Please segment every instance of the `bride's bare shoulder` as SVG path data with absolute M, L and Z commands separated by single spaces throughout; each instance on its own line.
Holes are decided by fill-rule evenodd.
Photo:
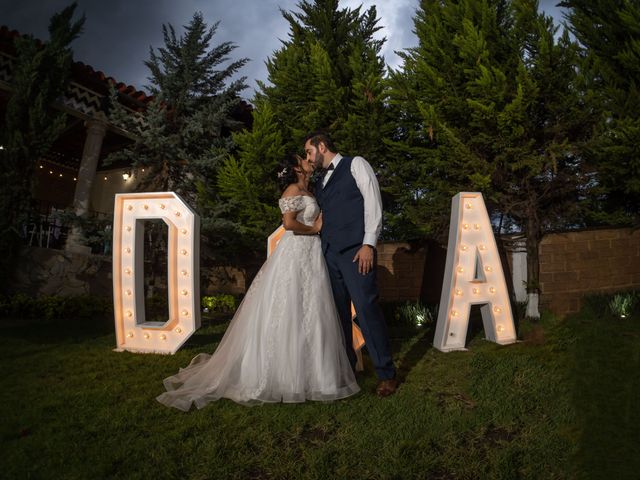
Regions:
M 293 197 L 302 195 L 302 193 L 297 185 L 293 184 L 290 184 L 284 191 L 281 196 L 281 198 Z

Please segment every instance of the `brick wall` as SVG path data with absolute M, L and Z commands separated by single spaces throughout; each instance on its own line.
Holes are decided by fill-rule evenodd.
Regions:
M 421 295 L 426 257 L 426 248 L 416 248 L 407 243 L 380 243 L 378 247 L 378 283 L 381 301 L 416 301 Z
M 596 230 L 548 234 L 541 241 L 540 257 L 541 307 L 560 315 L 576 312 L 580 309 L 581 299 L 585 294 L 611 292 L 640 288 L 640 230 L 626 229 L 604 229 Z

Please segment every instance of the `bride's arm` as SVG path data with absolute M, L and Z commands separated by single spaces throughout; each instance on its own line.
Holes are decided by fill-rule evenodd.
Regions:
M 296 220 L 297 212 L 287 212 L 283 214 L 283 225 L 285 229 L 294 232 L 295 234 L 299 234 L 314 235 L 319 233 L 321 229 L 322 225 L 322 214 L 319 215 L 311 226 L 304 224 Z

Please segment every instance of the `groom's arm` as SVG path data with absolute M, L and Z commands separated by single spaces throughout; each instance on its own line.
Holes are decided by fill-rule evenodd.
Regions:
M 372 167 L 364 158 L 357 156 L 353 158 L 351 165 L 351 172 L 362 195 L 364 200 L 364 217 L 365 231 L 362 244 L 375 248 L 382 228 L 382 201 L 378 182 Z

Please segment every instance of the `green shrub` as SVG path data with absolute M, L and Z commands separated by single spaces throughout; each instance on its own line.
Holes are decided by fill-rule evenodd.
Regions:
M 227 313 L 235 311 L 237 307 L 237 302 L 235 297 L 230 294 L 219 294 L 211 296 L 206 296 L 202 297 L 201 304 L 205 312 L 212 312 Z
M 396 313 L 396 317 L 400 322 L 400 323 L 418 326 L 424 326 L 422 325 L 432 324 L 437 316 L 437 306 L 428 307 L 424 305 L 419 301 L 415 302 L 416 303 L 407 302 L 399 307 Z
M 51 296 L 31 297 L 21 293 L 11 296 L 0 298 L 0 317 L 7 317 L 50 320 L 56 318 L 89 318 L 98 315 L 112 314 L 112 301 L 108 298 L 89 295 L 69 296 Z
M 621 293 L 615 294 L 609 302 L 609 309 L 614 315 L 620 318 L 628 318 L 633 312 L 637 303 L 637 294 L 634 292 L 625 292 Z

